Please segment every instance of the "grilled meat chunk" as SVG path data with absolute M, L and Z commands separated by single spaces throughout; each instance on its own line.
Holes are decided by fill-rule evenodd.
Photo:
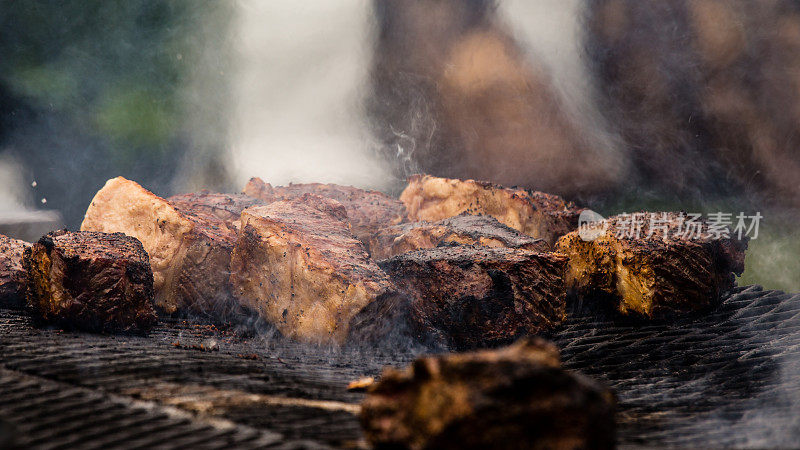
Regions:
M 680 213 L 635 213 L 611 217 L 591 231 L 570 233 L 559 239 L 556 246 L 558 251 L 568 256 L 567 284 L 570 291 L 587 298 L 610 298 L 620 313 L 648 317 L 654 317 L 703 309 L 715 303 L 723 293 L 734 286 L 734 274 L 739 275 L 744 271 L 744 253 L 748 240 L 728 237 L 711 229 L 708 223 L 688 219 Z
M 362 404 L 360 419 L 367 440 L 378 448 L 438 449 L 491 448 L 507 449 L 542 448 L 566 449 L 581 448 L 613 448 L 615 440 L 615 398 L 608 389 L 590 379 L 561 369 L 558 352 L 553 345 L 539 339 L 525 339 L 507 348 L 469 353 L 421 357 L 404 370 L 384 369 L 380 381 L 367 388 L 368 395 Z
M 385 301 L 396 296 L 395 288 L 389 279 L 368 256 L 363 244 L 350 233 L 345 208 L 337 201 L 311 194 L 305 194 L 299 197 L 246 209 L 242 214 L 240 235 L 231 259 L 231 280 L 241 301 L 277 327 L 284 335 L 308 342 L 341 344 L 345 341 L 350 327 L 350 320 L 366 306 L 375 301 Z
M 236 240 L 235 230 L 223 220 L 216 220 L 201 210 L 197 215 L 195 206 L 187 207 L 186 202 L 172 203 L 151 193 L 133 181 L 118 177 L 108 181 L 104 187 L 97 193 L 87 211 L 81 229 L 85 230 L 109 232 L 121 232 L 139 239 L 148 253 L 153 272 L 157 307 L 167 313 L 179 311 L 192 311 L 217 317 L 224 316 L 237 306 L 231 294 L 228 273 L 231 253 Z
M 380 192 L 333 184 L 312 183 L 273 187 L 259 178 L 252 178 L 243 189 L 244 194 L 269 202 L 294 199 L 308 193 L 336 200 L 344 206 L 354 235 L 365 243 L 374 232 L 384 227 L 400 223 L 405 217 L 405 207 L 400 201 Z
M 233 194 L 211 193 L 205 189 L 195 193 L 190 193 L 172 196 L 166 199 L 175 208 L 182 213 L 202 218 L 214 222 L 221 221 L 227 227 L 228 231 L 237 232 L 239 227 L 240 217 L 243 210 L 250 207 L 265 204 L 264 201 L 242 194 Z
M 463 213 L 455 217 L 435 222 L 419 222 L 397 225 L 380 229 L 369 239 L 369 252 L 374 259 L 385 259 L 403 253 L 420 249 L 431 248 L 442 245 L 459 244 L 522 249 L 538 251 L 547 251 L 551 248 L 544 240 L 531 237 L 504 225 L 491 216 L 477 215 Z
M 147 254 L 139 240 L 121 233 L 81 232 L 70 232 L 64 230 L 49 233 L 25 250 L 24 266 L 28 276 L 28 303 L 42 320 L 70 327 L 92 331 L 122 331 L 147 330 L 158 321 L 153 306 L 154 300 L 153 277 Z
M 23 267 L 23 255 L 26 248 L 30 247 L 31 244 L 20 240 L 11 238 L 4 235 L 0 235 L 0 304 L 17 307 L 23 306 L 25 301 L 26 277 L 26 273 Z
M 489 215 L 506 225 L 530 236 L 543 239 L 552 245 L 558 237 L 576 229 L 580 210 L 573 205 L 557 196 L 540 192 L 531 192 L 519 189 L 511 189 L 485 182 L 434 177 L 429 175 L 413 175 L 399 199 L 405 204 L 409 221 L 436 221 L 452 217 L 464 212 Z
M 521 335 L 539 333 L 553 328 L 561 322 L 565 315 L 566 290 L 564 280 L 566 259 L 563 255 L 522 250 L 458 245 L 420 250 L 403 254 L 379 262 L 379 266 L 388 274 L 399 288 L 411 295 L 410 320 L 421 340 L 433 339 L 436 344 L 443 343 L 453 348 L 466 349 L 509 343 Z

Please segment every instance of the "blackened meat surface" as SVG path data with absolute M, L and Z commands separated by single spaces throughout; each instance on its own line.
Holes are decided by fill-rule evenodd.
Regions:
M 464 212 L 489 215 L 506 225 L 530 236 L 543 239 L 552 244 L 559 237 L 577 228 L 578 219 L 581 209 L 553 194 L 504 187 L 487 182 L 442 178 L 425 175 L 414 175 L 409 180 L 408 185 L 399 198 L 407 207 L 407 213 L 409 221 L 436 221 L 452 217 Z
M 139 240 L 121 233 L 81 232 L 56 231 L 44 236 L 25 251 L 24 265 L 28 275 L 28 303 L 41 319 L 67 327 L 95 331 L 124 331 L 147 330 L 155 324 L 153 277 L 147 254 Z
M 311 183 L 303 184 L 292 184 L 274 187 L 259 178 L 252 178 L 244 188 L 243 194 L 269 202 L 294 199 L 308 193 L 336 200 L 342 204 L 347 212 L 348 220 L 356 237 L 365 242 L 376 231 L 384 227 L 397 224 L 405 219 L 405 207 L 402 202 L 381 192 L 334 184 Z
M 539 333 L 551 330 L 564 319 L 566 295 L 564 279 L 566 259 L 562 254 L 513 249 L 457 245 L 408 252 L 379 262 L 380 267 L 388 273 L 397 286 L 411 296 L 410 314 L 412 323 L 421 341 L 432 339 L 435 344 L 443 343 L 452 348 L 468 349 L 508 343 L 522 335 Z
M 611 217 L 590 231 L 574 232 L 564 236 L 557 243 L 557 250 L 568 256 L 567 284 L 569 290 L 586 299 L 610 299 L 614 307 L 621 313 L 644 317 L 668 316 L 677 313 L 702 310 L 716 303 L 722 295 L 734 286 L 735 275 L 741 275 L 744 269 L 744 253 L 747 246 L 747 238 L 740 239 L 731 235 L 729 230 L 719 231 L 711 228 L 710 223 L 690 218 L 680 213 L 650 213 L 642 212 Z
M 8 237 L 4 235 L 0 235 L 0 304 L 8 306 L 18 307 L 23 306 L 25 301 L 26 275 L 23 266 L 23 255 L 26 248 L 30 247 L 30 244 L 24 241 Z
M 397 225 L 380 229 L 369 240 L 370 253 L 374 259 L 385 259 L 405 252 L 445 245 L 460 244 L 521 249 L 540 251 L 547 251 L 551 249 L 546 241 L 523 234 L 501 223 L 491 216 L 463 213 L 455 217 L 435 222 L 417 222 Z
M 368 388 L 368 394 L 362 405 L 360 420 L 368 441 L 377 447 L 422 449 L 459 448 L 542 449 L 613 448 L 615 440 L 615 397 L 607 388 L 592 380 L 561 368 L 557 348 L 541 340 L 525 339 L 507 348 L 469 353 L 422 357 L 403 370 L 385 369 L 379 381 Z
M 277 327 L 284 335 L 303 341 L 321 344 L 343 344 L 348 334 L 351 319 L 365 307 L 375 301 L 383 302 L 398 295 L 388 276 L 369 258 L 363 244 L 353 236 L 347 222 L 347 213 L 341 202 L 309 193 L 295 198 L 246 209 L 242 214 L 242 228 L 231 260 L 231 280 L 241 301 Z

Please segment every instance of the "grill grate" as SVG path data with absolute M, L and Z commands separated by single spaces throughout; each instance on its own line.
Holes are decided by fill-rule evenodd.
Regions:
M 674 446 L 794 446 L 800 435 L 800 370 L 798 352 L 800 345 L 800 295 L 791 295 L 753 286 L 738 290 L 710 314 L 700 318 L 679 320 L 668 324 L 641 324 L 604 319 L 585 308 L 573 307 L 572 317 L 556 338 L 566 366 L 605 381 L 617 391 L 621 408 L 619 420 L 622 443 L 660 444 Z
M 0 417 L 16 432 L 20 445 L 44 448 L 71 446 L 80 441 L 85 448 L 130 448 L 155 442 L 164 447 L 181 447 L 195 441 L 209 447 L 242 448 L 281 444 L 296 447 L 323 445 L 348 447 L 364 445 L 354 413 L 362 396 L 345 390 L 347 382 L 362 375 L 376 375 L 383 365 L 406 365 L 415 355 L 372 351 L 312 349 L 268 336 L 242 337 L 231 331 L 185 321 L 167 320 L 146 337 L 97 335 L 36 328 L 23 312 L 0 309 Z M 800 296 L 750 287 L 737 290 L 708 316 L 659 324 L 640 324 L 602 317 L 585 306 L 574 305 L 567 322 L 553 338 L 561 349 L 564 365 L 605 381 L 618 392 L 621 445 L 793 445 L 800 436 L 800 366 Z M 214 339 L 218 351 L 205 351 Z
M 145 448 L 159 446 L 165 448 L 203 447 L 208 448 L 261 448 L 282 443 L 282 438 L 278 434 L 237 425 L 215 426 L 175 414 L 170 414 L 159 408 L 120 399 L 114 399 L 94 391 L 2 369 L 0 373 L 0 414 L 10 424 L 3 428 L 3 434 L 0 438 L 3 447 L 36 448 L 68 447 L 73 448 Z

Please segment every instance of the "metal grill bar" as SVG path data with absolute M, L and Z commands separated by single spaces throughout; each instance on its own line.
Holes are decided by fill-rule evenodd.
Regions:
M 7 447 L 36 448 L 132 448 L 140 446 L 158 446 L 162 448 L 179 448 L 192 441 L 205 443 L 210 448 L 262 448 L 284 442 L 279 434 L 241 426 L 215 427 L 207 423 L 173 416 L 156 407 L 149 408 L 101 394 L 97 392 L 5 369 L 0 369 L 0 416 L 9 426 L 3 429 L 7 435 L 0 437 L 0 441 Z
M 573 307 L 570 320 L 556 338 L 566 366 L 603 380 L 616 389 L 620 400 L 621 443 L 680 446 L 793 446 L 800 437 L 800 420 L 796 414 L 800 409 L 800 367 L 797 362 L 800 349 L 800 296 L 753 287 L 738 289 L 709 315 L 658 324 L 644 324 L 621 321 L 612 317 L 600 317 L 586 305 Z
M 406 365 L 415 355 L 352 349 L 337 351 L 311 348 L 264 336 L 239 336 L 234 331 L 186 321 L 166 321 L 148 336 L 106 336 L 35 328 L 23 312 L 0 309 L 0 418 L 16 425 L 23 443 L 48 447 L 81 443 L 88 448 L 145 446 L 153 442 L 171 448 L 197 441 L 207 446 L 246 447 L 252 442 L 301 446 L 325 444 L 347 448 L 364 444 L 353 411 L 310 407 L 303 402 L 272 404 L 235 401 L 246 393 L 357 405 L 362 396 L 345 390 L 347 381 L 365 375 L 376 375 L 384 365 Z M 800 296 L 750 287 L 737 290 L 707 316 L 662 323 L 636 323 L 605 315 L 588 304 L 573 306 L 566 324 L 552 338 L 560 346 L 565 366 L 604 380 L 617 391 L 620 401 L 620 445 L 792 445 L 800 436 L 800 363 Z M 178 418 L 157 409 L 137 407 L 130 399 L 154 401 L 192 413 Z M 199 351 L 200 345 L 210 339 L 218 341 L 219 351 Z M 169 396 L 155 388 L 164 385 L 187 387 Z M 229 422 L 227 429 L 209 425 L 218 418 Z

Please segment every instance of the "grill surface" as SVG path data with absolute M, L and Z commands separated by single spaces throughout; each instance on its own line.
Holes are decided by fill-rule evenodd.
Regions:
M 345 391 L 346 382 L 361 376 L 378 374 L 384 364 L 404 365 L 414 357 L 409 351 L 398 354 L 364 350 L 333 351 L 308 348 L 267 336 L 246 336 L 210 325 L 183 321 L 166 321 L 147 336 L 109 336 L 36 328 L 21 311 L 0 310 L 0 447 L 11 441 L 23 447 L 58 448 L 136 448 L 157 444 L 165 448 L 185 447 L 236 448 L 283 446 L 294 448 L 321 446 L 353 447 L 363 445 L 355 414 L 362 395 Z M 640 324 L 601 317 L 597 312 L 574 304 L 568 322 L 552 337 L 561 349 L 565 366 L 605 381 L 616 390 L 619 398 L 620 445 L 712 445 L 791 446 L 800 440 L 800 297 L 754 287 L 736 289 L 715 311 L 703 317 L 660 324 Z

